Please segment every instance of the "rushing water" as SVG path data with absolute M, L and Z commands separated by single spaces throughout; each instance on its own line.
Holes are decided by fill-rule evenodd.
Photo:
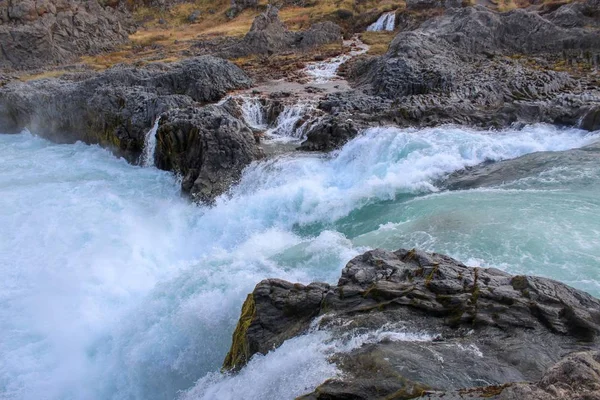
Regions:
M 132 166 L 96 146 L 53 144 L 28 133 L 0 136 L 0 332 L 0 399 L 269 399 L 294 398 L 338 372 L 327 360 L 327 354 L 372 340 L 428 340 L 427 333 L 410 332 L 410 327 L 389 327 L 370 336 L 336 341 L 320 330 L 291 340 L 266 356 L 255 357 L 239 376 L 226 376 L 217 372 L 228 348 L 243 298 L 261 278 L 276 277 L 305 283 L 316 280 L 335 282 L 347 260 L 371 247 L 416 247 L 448 253 L 474 265 L 493 265 L 514 273 L 524 272 L 552 277 L 600 296 L 600 166 L 586 169 L 551 165 L 545 173 L 493 188 L 439 193 L 433 182 L 445 173 L 489 159 L 509 158 L 540 150 L 560 150 L 582 146 L 600 138 L 582 131 L 538 125 L 519 131 L 487 133 L 454 127 L 419 130 L 371 129 L 331 156 L 298 153 L 270 159 L 250 166 L 229 198 L 220 198 L 212 209 L 194 206 L 179 197 L 177 180 L 159 169 Z
M 160 120 L 160 117 L 155 120 L 152 128 L 146 133 L 141 161 L 141 165 L 147 167 L 154 166 L 154 157 L 156 145 L 156 136 Z
M 392 11 L 383 14 L 372 24 L 368 26 L 367 31 L 394 31 L 395 27 L 396 11 Z

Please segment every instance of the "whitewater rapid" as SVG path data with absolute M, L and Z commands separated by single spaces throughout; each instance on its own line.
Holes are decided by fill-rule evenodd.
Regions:
M 474 265 L 493 265 L 514 273 L 531 273 L 555 278 L 599 296 L 600 292 L 600 234 L 599 168 L 588 171 L 550 169 L 546 175 L 493 188 L 440 193 L 434 182 L 446 173 L 487 160 L 511 158 L 537 151 L 570 149 L 600 140 L 600 135 L 536 124 L 519 131 L 483 132 L 453 126 L 419 130 L 388 128 L 370 129 L 331 155 L 296 153 L 261 161 L 245 169 L 241 182 L 211 208 L 193 206 L 180 197 L 175 177 L 152 167 L 133 166 L 97 146 L 53 144 L 28 133 L 0 136 L 0 317 L 0 399 L 269 399 L 292 398 L 309 391 L 338 370 L 326 357 L 334 350 L 385 337 L 397 340 L 428 340 L 430 333 L 412 332 L 409 327 L 392 327 L 369 338 L 350 338 L 340 343 L 319 330 L 292 340 L 268 355 L 257 357 L 237 376 L 222 375 L 218 370 L 228 348 L 243 299 L 262 278 L 273 277 L 306 283 L 317 280 L 334 283 L 346 261 L 372 247 L 418 247 L 450 254 Z

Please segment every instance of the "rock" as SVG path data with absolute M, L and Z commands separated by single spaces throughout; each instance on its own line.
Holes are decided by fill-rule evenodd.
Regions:
M 410 10 L 421 10 L 433 8 L 439 8 L 443 5 L 441 0 L 407 0 L 406 3 L 406 8 Z
M 9 0 L 0 3 L 0 68 L 27 69 L 67 63 L 84 54 L 92 54 L 113 49 L 128 40 L 128 34 L 136 30 L 128 13 L 122 12 L 120 8 L 103 7 L 96 0 Z
M 214 105 L 209 105 L 201 108 L 173 109 L 162 116 L 157 133 L 157 144 L 155 158 L 157 167 L 163 169 L 177 172 L 183 176 L 182 190 L 190 195 L 196 201 L 210 204 L 218 196 L 226 192 L 229 187 L 238 180 L 244 167 L 261 156 L 252 132 L 245 123 L 229 114 L 224 108 Z
M 488 128 L 503 128 L 515 123 L 528 124 L 540 122 L 565 125 L 576 125 L 583 120 L 585 129 L 596 129 L 595 111 L 600 103 L 600 91 L 593 73 L 577 73 L 577 66 L 594 66 L 600 56 L 600 36 L 587 15 L 597 15 L 592 10 L 596 0 L 591 0 L 591 6 L 586 3 L 572 3 L 578 24 L 555 23 L 567 5 L 554 11 L 542 13 L 530 9 L 499 13 L 480 6 L 448 9 L 444 15 L 427 20 L 418 28 L 398 33 L 391 43 L 386 54 L 379 57 L 358 57 L 345 65 L 344 71 L 354 90 L 330 95 L 320 103 L 320 108 L 331 116 L 329 120 L 342 121 L 350 118 L 360 127 L 387 124 L 406 126 L 433 126 L 450 123 Z M 322 124 L 314 127 L 320 131 L 313 136 L 318 144 L 309 137 L 304 148 L 329 150 L 340 145 L 353 135 L 351 129 L 341 142 L 334 137 L 327 139 L 327 135 L 340 135 L 339 131 Z M 553 68 L 561 64 L 568 67 Z
M 195 10 L 187 17 L 188 22 L 193 23 L 197 22 L 201 15 L 201 13 L 199 10 Z
M 563 151 L 547 152 L 536 152 L 512 159 L 492 163 L 488 162 L 451 173 L 438 183 L 438 187 L 450 190 L 464 190 L 485 187 L 498 186 L 505 182 L 513 182 L 531 176 L 536 176 L 548 170 L 550 165 L 558 165 L 562 168 L 571 167 L 582 171 L 587 167 L 593 168 L 600 163 L 600 142 L 582 148 Z
M 265 353 L 311 328 L 328 330 L 334 339 L 341 340 L 349 335 L 370 337 L 365 344 L 331 356 L 343 373 L 338 378 L 327 380 L 305 399 L 320 399 L 414 398 L 427 392 L 450 392 L 478 386 L 482 382 L 498 386 L 516 382 L 535 381 L 548 382 L 547 387 L 560 380 L 569 369 L 572 361 L 556 368 L 557 374 L 544 372 L 569 353 L 597 349 L 600 342 L 600 300 L 566 285 L 549 279 L 529 276 L 513 276 L 494 268 L 471 268 L 447 256 L 413 250 L 372 250 L 351 260 L 344 269 L 336 287 L 316 282 L 307 286 L 270 279 L 259 283 L 244 305 L 245 313 L 236 330 L 232 347 L 224 365 L 224 369 L 239 369 L 256 353 Z M 584 367 L 578 379 L 593 383 L 578 390 L 594 386 L 596 377 Z M 385 339 L 384 331 L 408 336 L 403 340 Z
M 595 131 L 600 130 L 600 105 L 594 107 L 587 111 L 582 120 L 581 128 L 590 131 Z
M 35 81 L 10 83 L 0 88 L 0 131 L 8 133 L 21 131 L 25 127 L 37 134 L 59 142 L 74 142 L 79 140 L 89 143 L 100 143 L 125 156 L 131 161 L 135 161 L 143 148 L 145 135 L 159 115 L 172 108 L 186 107 L 196 102 L 204 103 L 217 101 L 229 91 L 249 87 L 251 82 L 245 73 L 230 62 L 210 56 L 203 56 L 171 64 L 152 64 L 144 68 L 132 68 L 116 67 L 100 73 L 69 76 L 57 79 L 46 79 Z
M 319 23 L 312 26 L 306 31 L 292 32 L 288 30 L 278 17 L 278 8 L 269 6 L 266 11 L 256 17 L 249 31 L 241 41 L 223 50 L 221 54 L 226 57 L 235 58 L 247 56 L 252 54 L 265 55 L 271 55 L 285 51 L 304 50 L 325 44 L 336 42 L 341 42 L 342 38 L 341 28 L 335 24 L 330 22 Z
M 307 138 L 302 143 L 299 149 L 306 151 L 330 151 L 340 147 L 359 133 L 359 127 L 350 119 L 341 118 L 334 116 L 327 116 L 311 126 L 306 135 Z
M 559 399 L 564 400 L 598 399 L 600 395 L 600 351 L 587 351 L 572 354 L 565 357 L 546 371 L 543 377 L 537 383 L 528 383 L 524 382 L 482 387 L 471 388 L 450 392 L 427 393 L 426 398 L 431 400 L 466 399 L 519 400 L 523 399 L 534 400 Z

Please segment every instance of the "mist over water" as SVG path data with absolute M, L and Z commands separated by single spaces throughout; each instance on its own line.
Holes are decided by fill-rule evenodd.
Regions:
M 30 134 L 0 135 L 0 331 L 0 399 L 215 399 L 292 398 L 310 390 L 337 370 L 326 358 L 332 349 L 360 344 L 334 341 L 319 330 L 291 341 L 266 356 L 257 357 L 239 376 L 225 376 L 217 372 L 227 351 L 243 299 L 262 278 L 273 277 L 306 283 L 317 280 L 335 283 L 345 262 L 371 247 L 419 247 L 426 250 L 444 252 L 474 265 L 496 266 L 513 273 L 531 273 L 555 278 L 600 296 L 600 188 L 600 168 L 583 170 L 553 166 L 546 173 L 489 189 L 439 193 L 433 182 L 444 174 L 482 161 L 504 159 L 542 150 L 562 150 L 587 145 L 600 137 L 577 130 L 538 125 L 515 131 L 489 133 L 456 127 L 415 130 L 372 128 L 330 156 L 300 153 L 282 156 L 250 165 L 240 183 L 210 209 L 192 205 L 179 196 L 179 185 L 170 173 L 131 165 L 96 146 L 53 144 Z M 399 340 L 416 340 L 409 328 Z

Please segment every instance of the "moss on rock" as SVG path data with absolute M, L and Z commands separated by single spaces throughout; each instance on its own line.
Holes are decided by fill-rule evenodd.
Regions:
M 256 313 L 256 309 L 253 294 L 249 294 L 246 299 L 242 307 L 241 315 L 232 337 L 232 344 L 230 350 L 225 358 L 222 369 L 227 371 L 239 369 L 247 363 L 249 358 L 249 348 L 247 336 L 247 332 L 255 317 Z

